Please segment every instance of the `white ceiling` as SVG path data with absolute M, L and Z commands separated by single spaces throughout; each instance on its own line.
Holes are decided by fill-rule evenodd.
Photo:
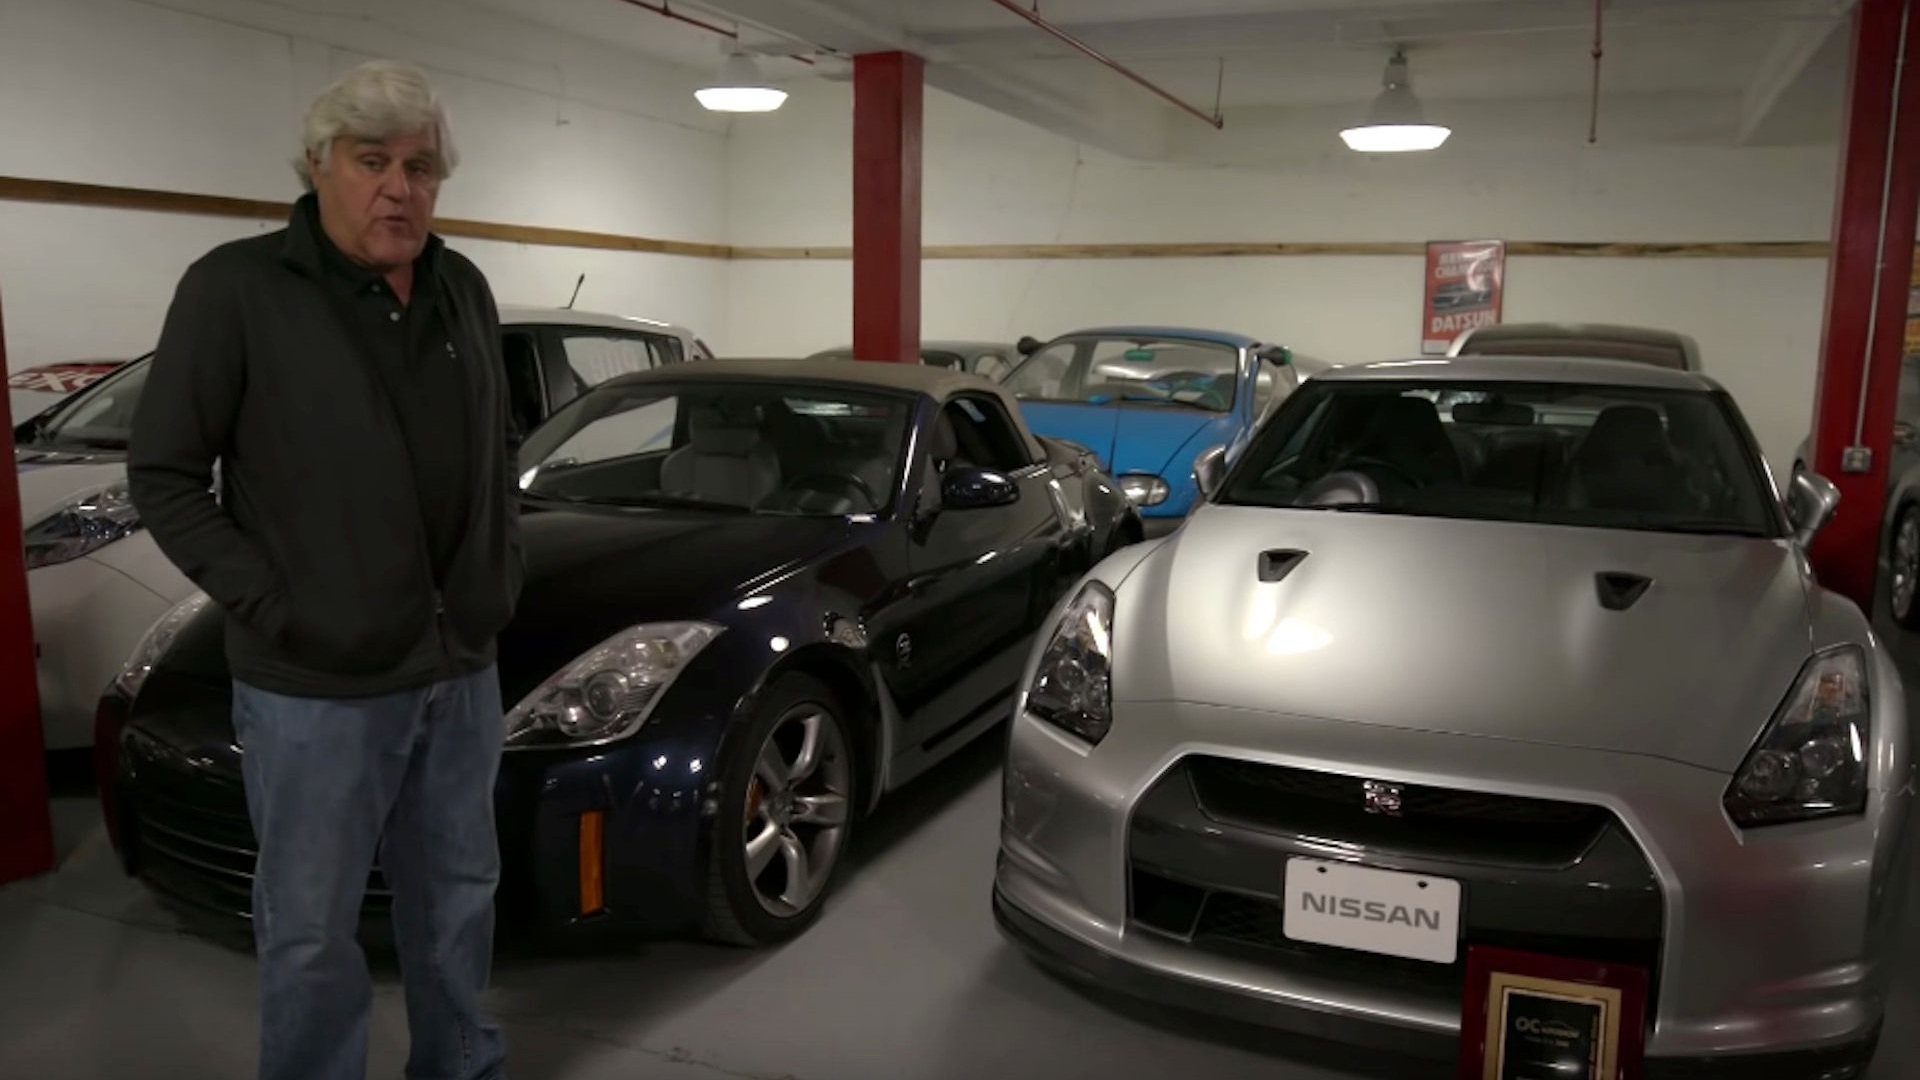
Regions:
M 1514 106 L 1586 98 L 1591 93 L 1594 3 L 1587 0 L 1022 0 L 1062 27 L 1210 113 L 1217 93 L 1228 128 L 1258 126 L 1309 111 L 1362 111 L 1377 89 L 1383 62 L 1396 44 L 1407 49 L 1415 88 L 1435 118 L 1511 115 Z M 1722 143 L 1828 140 L 1836 128 L 1847 35 L 1837 32 L 1854 0 L 1603 0 L 1602 129 L 1610 115 L 1626 120 L 1614 129 L 1658 140 L 1664 118 L 1674 140 Z M 773 56 L 819 48 L 844 55 L 875 49 L 907 48 L 929 58 L 929 84 L 1111 150 L 1150 158 L 1204 151 L 1205 141 L 1174 126 L 1200 124 L 986 0 L 667 0 L 677 10 L 739 28 L 746 47 Z M 716 63 L 723 40 L 618 0 L 464 0 L 682 65 L 705 67 Z M 804 79 L 844 74 L 844 65 L 824 56 L 817 67 L 773 59 L 767 69 L 804 90 Z M 1512 133 L 1530 139 L 1585 139 L 1584 123 L 1569 130 Z

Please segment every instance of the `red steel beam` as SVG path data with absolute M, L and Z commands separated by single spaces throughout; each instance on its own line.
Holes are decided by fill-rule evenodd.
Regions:
M 1842 491 L 1838 510 L 1809 553 L 1823 584 L 1872 611 L 1908 294 L 1920 201 L 1920 4 L 1910 0 L 1864 0 L 1855 8 L 1845 127 L 1813 430 L 1811 468 L 1832 480 Z M 1846 472 L 1841 465 L 1849 448 L 1866 448 L 1871 460 L 1865 472 Z
M 921 57 L 901 52 L 857 54 L 854 61 L 853 244 L 853 344 L 857 360 L 918 363 L 920 348 L 922 237 L 922 150 L 924 63 Z
M 0 541 L 0 884 L 41 873 L 54 866 L 49 799 L 35 669 L 34 642 L 22 544 Z M 22 536 L 21 508 L 16 470 L 0 470 L 0 537 Z M 0 421 L 11 434 L 13 422 L 5 395 L 0 395 Z M 7 371 L 4 326 L 0 323 L 0 377 Z
M 1209 114 L 1099 51 L 1043 17 L 1037 12 L 1021 6 L 1016 0 L 991 0 L 997 5 L 1015 14 L 1091 59 L 1105 66 L 1218 130 L 1224 128 L 1224 120 L 1218 111 Z

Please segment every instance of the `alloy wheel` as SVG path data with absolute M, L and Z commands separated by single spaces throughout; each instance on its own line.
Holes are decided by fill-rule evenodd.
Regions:
M 754 775 L 747 788 L 742 840 L 747 880 L 763 910 L 783 919 L 805 912 L 823 892 L 840 855 L 849 819 L 853 768 L 839 724 L 818 706 L 806 705 L 792 711 L 776 723 L 756 757 Z
M 1910 508 L 1900 518 L 1895 535 L 1892 568 L 1891 602 L 1895 617 L 1904 620 L 1912 614 L 1917 587 L 1920 583 L 1920 515 Z

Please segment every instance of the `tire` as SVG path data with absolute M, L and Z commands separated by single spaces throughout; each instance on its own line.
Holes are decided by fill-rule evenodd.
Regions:
M 1897 623 L 1906 628 L 1920 630 L 1920 507 L 1910 504 L 1902 508 L 1896 520 L 1888 554 L 1889 564 L 1888 594 L 1889 612 Z
M 723 753 L 720 811 L 715 824 L 707 862 L 708 890 L 703 930 L 714 941 L 741 946 L 768 946 L 790 940 L 816 921 L 845 861 L 853 833 L 860 780 L 847 711 L 828 687 L 808 676 L 789 674 L 771 685 L 743 732 Z M 815 747 L 810 768 L 785 786 L 778 786 L 782 776 L 792 777 L 810 739 Z M 750 866 L 749 849 L 755 850 L 758 872 Z

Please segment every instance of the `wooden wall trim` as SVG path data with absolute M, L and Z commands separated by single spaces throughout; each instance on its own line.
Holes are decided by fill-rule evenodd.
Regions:
M 1068 260 L 1346 256 L 1424 256 L 1425 242 L 1181 242 L 1157 243 L 927 245 L 922 257 L 929 260 Z M 437 219 L 434 226 L 443 235 L 521 244 L 750 261 L 843 261 L 851 259 L 851 246 L 768 246 L 708 244 L 608 233 L 460 219 Z M 0 176 L 0 200 L 273 221 L 285 220 L 291 203 L 165 191 Z M 1825 241 L 1744 241 L 1664 243 L 1508 241 L 1507 254 L 1522 257 L 1775 259 L 1827 258 L 1831 245 Z
M 0 176 L 0 199 L 85 207 L 120 209 L 284 222 L 292 203 Z M 434 227 L 441 235 L 526 244 L 724 259 L 731 257 L 727 246 L 567 229 L 445 218 L 435 220 Z

